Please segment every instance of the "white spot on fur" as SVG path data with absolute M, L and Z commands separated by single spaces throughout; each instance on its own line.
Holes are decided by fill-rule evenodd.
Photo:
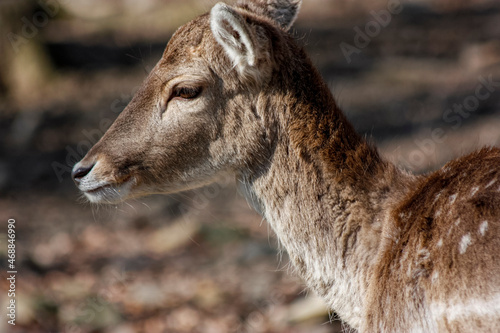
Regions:
M 430 255 L 430 253 L 427 249 L 423 248 L 418 252 L 419 257 L 421 260 L 425 260 L 429 259 Z
M 449 197 L 450 204 L 453 204 L 455 201 L 457 197 L 457 194 L 454 194 Z
M 442 191 L 440 191 L 435 197 L 434 202 L 432 203 L 436 203 L 439 199 L 442 193 Z
M 472 190 L 470 195 L 471 197 L 475 195 L 479 189 L 478 187 L 474 187 Z
M 486 220 L 482 222 L 479 228 L 479 232 L 481 236 L 484 236 L 486 232 L 488 229 L 488 220 L 487 222 Z
M 408 265 L 407 272 L 407 277 L 409 277 L 409 279 L 412 275 L 412 265 Z
M 438 271 L 434 271 L 434 272 L 431 277 L 431 282 L 434 283 L 436 282 L 439 277 L 439 275 Z
M 497 180 L 498 179 L 494 179 L 488 183 L 488 184 L 484 187 L 487 188 L 493 185 Z
M 470 298 L 465 301 L 458 301 L 438 302 L 431 304 L 430 311 L 435 321 L 441 321 L 445 319 L 450 322 L 459 320 L 463 321 L 480 318 L 493 317 L 500 315 L 500 294 L 496 294 L 495 296 L 486 299 L 474 298 Z
M 443 240 L 444 239 L 440 238 L 436 245 L 437 247 L 441 247 L 443 244 Z
M 459 220 L 458 218 L 456 222 L 455 221 L 455 226 L 458 226 L 461 222 L 460 218 Z
M 468 234 L 464 235 L 461 240 L 459 244 L 459 252 L 460 254 L 464 254 L 466 252 L 467 248 L 471 243 L 471 237 L 469 232 Z
M 439 217 L 440 216 L 442 212 L 441 209 L 438 209 L 435 214 L 435 217 Z

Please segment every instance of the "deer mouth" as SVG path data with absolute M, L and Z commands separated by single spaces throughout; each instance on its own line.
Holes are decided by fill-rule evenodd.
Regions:
M 132 176 L 127 179 L 119 183 L 108 183 L 100 184 L 90 189 L 82 189 L 83 193 L 88 200 L 93 203 L 102 203 L 113 204 L 121 202 L 125 200 L 129 195 L 134 182 Z

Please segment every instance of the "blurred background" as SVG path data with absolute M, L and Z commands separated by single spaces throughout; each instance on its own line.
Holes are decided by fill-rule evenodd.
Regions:
M 71 168 L 99 138 L 126 105 L 160 56 L 173 31 L 185 22 L 210 9 L 216 1 L 174 0 L 70 0 L 1 0 L 0 11 L 0 309 L 0 332 L 92 332 L 115 333 L 150 332 L 310 332 L 314 333 L 341 332 L 342 326 L 289 270 L 287 254 L 279 252 L 276 239 L 260 216 L 253 212 L 236 189 L 230 177 L 206 188 L 171 196 L 156 196 L 109 207 L 93 207 L 83 201 L 69 177 Z M 405 169 L 420 173 L 433 171 L 451 159 L 485 145 L 500 145 L 500 2 L 491 0 L 307 0 L 291 33 L 304 46 L 330 86 L 340 105 L 359 131 L 376 142 L 384 156 Z M 7 325 L 7 219 L 16 219 L 16 293 L 17 311 L 16 326 Z

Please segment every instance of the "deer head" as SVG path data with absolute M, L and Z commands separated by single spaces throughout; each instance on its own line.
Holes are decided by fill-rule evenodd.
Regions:
M 263 90 L 268 84 L 275 68 L 274 61 L 273 43 L 284 35 L 295 19 L 300 4 L 299 0 L 261 0 L 257 1 L 241 1 L 234 8 L 220 2 L 214 6 L 210 13 L 200 16 L 182 27 L 173 35 L 161 58 L 132 100 L 101 139 L 73 169 L 72 176 L 77 186 L 92 203 L 115 203 L 129 198 L 155 193 L 170 193 L 198 187 L 211 182 L 220 174 L 227 171 L 236 173 L 269 157 L 265 156 L 270 139 L 270 130 L 257 106 Z

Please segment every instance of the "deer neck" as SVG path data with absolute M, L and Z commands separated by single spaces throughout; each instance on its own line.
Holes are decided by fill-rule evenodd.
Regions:
M 298 74 L 302 79 L 289 81 L 289 86 L 280 93 L 279 82 L 285 82 L 283 77 L 272 84 L 274 92 L 269 92 L 264 100 L 260 102 L 261 114 L 270 116 L 266 120 L 275 131 L 269 134 L 272 152 L 265 167 L 242 174 L 241 179 L 246 197 L 269 222 L 281 243 L 287 251 L 295 269 L 311 288 L 327 301 L 332 308 L 354 328 L 359 326 L 365 311 L 363 302 L 381 240 L 384 223 L 389 219 L 385 215 L 394 198 L 401 195 L 410 178 L 397 170 L 393 165 L 382 160 L 375 149 L 366 143 L 354 130 L 337 106 L 328 88 L 312 66 L 303 66 L 308 72 Z

